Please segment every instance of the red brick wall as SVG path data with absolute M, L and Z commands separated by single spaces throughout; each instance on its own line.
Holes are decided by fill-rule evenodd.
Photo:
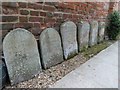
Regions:
M 19 27 L 27 29 L 32 32 L 35 36 L 37 38 L 42 30 L 48 27 L 54 27 L 58 30 L 61 23 L 65 21 L 70 20 L 76 23 L 77 23 L 81 20 L 85 20 L 89 21 L 95 19 L 99 21 L 101 21 L 105 20 L 107 15 L 108 15 L 109 3 L 99 2 L 100 3 L 88 2 L 66 2 L 68 3 L 49 2 L 41 3 L 43 2 L 37 3 L 24 3 L 20 2 L 14 3 L 4 3 L 6 2 L 2 3 L 2 29 L 3 37 L 11 30 L 15 28 Z
M 113 11 L 114 3 L 112 2 L 110 3 L 109 4 L 109 13 L 111 13 Z

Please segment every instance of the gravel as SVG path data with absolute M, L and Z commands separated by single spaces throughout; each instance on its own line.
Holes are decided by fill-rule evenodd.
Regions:
M 74 57 L 70 59 L 63 62 L 62 63 L 52 67 L 46 70 L 42 70 L 44 71 L 42 72 L 38 75 L 34 77 L 34 78 L 27 81 L 22 82 L 14 86 L 7 85 L 5 88 L 5 89 L 8 88 L 47 88 L 52 85 L 57 81 L 73 70 L 80 66 L 82 64 L 86 62 L 88 60 L 84 57 L 82 56 L 84 55 L 79 54 Z

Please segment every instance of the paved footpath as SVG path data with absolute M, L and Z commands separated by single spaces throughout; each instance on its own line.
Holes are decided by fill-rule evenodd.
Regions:
M 53 86 L 50 87 L 53 88 L 118 88 L 118 42 L 115 43 L 106 49 L 102 51 L 98 54 L 82 65 L 73 71 L 68 74 L 60 80 L 56 82 Z

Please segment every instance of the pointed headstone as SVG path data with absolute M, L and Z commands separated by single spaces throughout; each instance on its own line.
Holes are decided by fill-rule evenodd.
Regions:
M 39 73 L 40 73 L 41 69 L 41 66 L 39 54 L 38 50 L 37 43 L 33 35 L 28 31 L 24 29 L 18 28 L 8 33 L 4 39 L 3 44 L 3 50 L 6 64 L 8 71 L 9 76 L 11 84 L 11 85 L 16 84 L 23 81 L 31 79 L 33 77 Z

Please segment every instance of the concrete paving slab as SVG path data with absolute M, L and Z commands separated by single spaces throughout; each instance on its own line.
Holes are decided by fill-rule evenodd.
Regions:
M 55 83 L 55 84 L 50 87 L 51 88 L 118 88 L 118 42 L 115 43 L 106 49 L 102 51 L 98 54 L 85 63 L 75 70 L 71 72 L 64 77 L 60 80 Z

